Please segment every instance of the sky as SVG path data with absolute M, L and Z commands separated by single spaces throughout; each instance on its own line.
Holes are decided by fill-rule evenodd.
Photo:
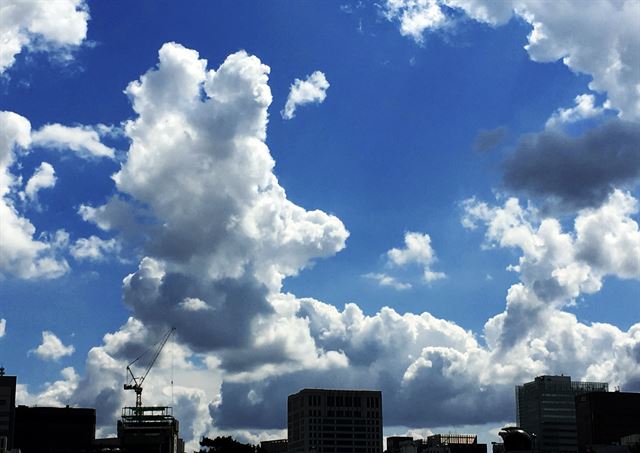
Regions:
M 95 406 L 100 435 L 112 435 L 122 406 L 134 404 L 135 394 L 123 390 L 126 366 L 173 327 L 177 329 L 144 384 L 143 403 L 174 406 L 183 437 L 194 447 L 202 435 L 230 434 L 246 442 L 286 436 L 286 396 L 306 387 L 382 389 L 385 435 L 472 432 L 486 442 L 497 441 L 496 430 L 515 421 L 514 386 L 544 374 L 561 374 L 640 392 L 640 127 L 640 3 L 636 0 L 549 1 L 535 0 L 418 0 L 265 2 L 25 0 L 1 0 L 0 11 L 0 364 L 19 378 L 18 404 Z

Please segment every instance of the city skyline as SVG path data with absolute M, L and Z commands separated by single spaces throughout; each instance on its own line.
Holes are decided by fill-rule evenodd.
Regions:
M 516 418 L 513 386 L 540 375 L 564 375 L 640 392 L 640 233 L 638 222 L 640 167 L 640 3 L 635 0 L 549 3 L 532 0 L 385 0 L 380 2 L 198 3 L 61 0 L 50 2 L 5 0 L 0 6 L 3 42 L 0 60 L 0 365 L 18 378 L 17 404 L 95 406 L 98 428 L 107 435 L 122 406 L 133 406 L 135 395 L 124 390 L 126 366 L 172 327 L 177 328 L 145 382 L 144 399 L 152 404 L 176 406 L 182 434 L 191 449 L 200 436 L 232 435 L 247 441 L 286 437 L 286 396 L 301 388 L 369 387 L 385 394 L 384 435 L 473 432 L 486 444 Z

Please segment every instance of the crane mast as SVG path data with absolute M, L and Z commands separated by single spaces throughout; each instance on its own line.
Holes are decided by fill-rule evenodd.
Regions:
M 141 377 L 136 377 L 130 367 L 133 365 L 145 355 L 150 350 L 147 350 L 126 366 L 127 373 L 130 377 L 129 382 L 124 384 L 124 390 L 134 390 L 136 394 L 136 409 L 140 410 L 142 406 L 142 397 L 143 383 L 160 354 L 166 343 L 176 329 L 172 327 L 163 337 L 155 351 L 144 373 Z

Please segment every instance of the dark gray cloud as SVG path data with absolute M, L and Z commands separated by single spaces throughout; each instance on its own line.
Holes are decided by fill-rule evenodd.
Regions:
M 201 352 L 248 346 L 252 340 L 251 323 L 255 316 L 272 313 L 272 306 L 266 301 L 267 289 L 251 277 L 236 279 L 223 279 L 206 282 L 178 272 L 164 274 L 159 278 L 148 271 L 147 262 L 143 263 L 138 271 L 130 276 L 124 288 L 124 302 L 135 311 L 136 315 L 147 327 L 152 326 L 158 331 L 165 331 L 169 324 L 176 327 L 180 339 L 196 351 Z M 200 310 L 191 310 L 180 303 L 190 298 L 199 300 L 203 303 L 205 308 Z
M 401 370 L 390 370 L 374 372 L 367 367 L 353 367 L 321 371 L 307 370 L 249 383 L 225 382 L 222 387 L 222 402 L 219 406 L 210 405 L 210 413 L 217 426 L 224 429 L 240 429 L 249 426 L 255 429 L 280 429 L 286 426 L 287 396 L 305 388 L 375 389 L 383 392 L 383 417 L 386 426 L 432 427 L 446 425 L 478 424 L 492 422 L 500 423 L 512 419 L 513 405 L 513 387 L 509 385 L 480 386 L 467 380 L 456 382 L 442 374 L 443 368 L 447 366 L 447 359 L 435 353 L 431 357 L 433 368 L 425 368 L 418 378 L 404 386 L 400 384 Z
M 508 128 L 501 126 L 494 129 L 486 130 L 480 130 L 477 135 L 474 142 L 473 147 L 475 151 L 481 152 L 485 152 L 495 148 L 498 144 L 504 140 L 508 133 Z
M 579 137 L 573 137 L 556 130 L 546 130 L 540 133 L 527 135 L 523 137 L 513 154 L 504 163 L 504 185 L 508 189 L 523 193 L 534 198 L 542 198 L 545 205 L 566 210 L 572 210 L 600 205 L 612 191 L 614 187 L 631 187 L 636 185 L 640 179 L 640 125 L 616 119 L 598 126 Z

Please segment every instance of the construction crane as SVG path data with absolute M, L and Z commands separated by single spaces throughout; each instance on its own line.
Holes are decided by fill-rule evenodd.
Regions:
M 155 351 L 151 360 L 148 365 L 144 374 L 140 377 L 136 377 L 133 373 L 131 366 L 135 364 L 139 360 L 151 349 L 151 347 L 144 352 L 129 364 L 126 369 L 131 378 L 129 382 L 124 384 L 124 390 L 134 390 L 136 394 L 136 409 L 140 409 L 142 406 L 142 401 L 141 396 L 143 388 L 142 385 L 166 343 L 176 329 L 173 326 L 163 337 Z

